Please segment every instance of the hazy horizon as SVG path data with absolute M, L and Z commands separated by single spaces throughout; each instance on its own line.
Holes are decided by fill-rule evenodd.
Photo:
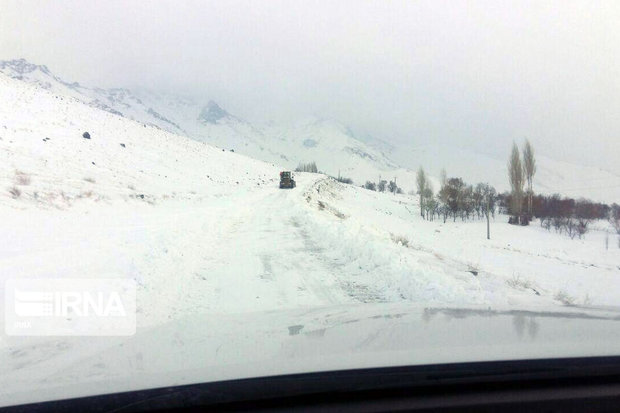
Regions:
M 21 2 L 4 1 L 0 5 L 0 60 L 22 58 L 48 66 L 56 75 L 91 86 L 141 88 L 192 95 L 217 101 L 230 112 L 251 121 L 285 121 L 309 115 L 339 120 L 358 133 L 366 133 L 391 143 L 460 145 L 498 156 L 509 153 L 511 142 L 530 138 L 538 152 L 559 160 L 603 167 L 620 174 L 616 159 L 620 151 L 620 38 L 620 2 L 526 2 L 337 2 L 182 2 L 62 2 L 29 1 Z

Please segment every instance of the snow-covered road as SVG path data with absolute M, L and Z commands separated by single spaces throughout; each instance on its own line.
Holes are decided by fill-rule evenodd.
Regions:
M 335 263 L 323 253 L 323 248 L 302 224 L 302 216 L 307 213 L 302 196 L 303 192 L 321 177 L 302 177 L 298 187 L 293 190 L 281 190 L 273 185 L 250 194 L 240 191 L 227 198 L 193 206 L 176 216 L 172 234 L 169 223 L 164 224 L 155 237 L 165 241 L 153 248 L 164 248 L 165 254 L 152 254 L 150 266 L 158 269 L 157 274 L 143 274 L 150 282 L 145 286 L 147 299 L 140 307 L 144 314 L 165 311 L 169 316 L 200 311 L 228 313 L 331 304 L 347 300 L 347 294 L 340 290 L 334 278 Z M 163 313 L 155 317 L 160 320 Z
M 39 277 L 88 278 L 107 277 L 134 278 L 138 283 L 138 320 L 140 326 L 150 325 L 198 312 L 221 313 L 258 311 L 349 302 L 352 298 L 341 287 L 336 276 L 339 262 L 325 254 L 325 247 L 306 224 L 310 211 L 302 195 L 318 181 L 326 178 L 319 175 L 299 176 L 299 186 L 292 190 L 280 190 L 275 183 L 251 190 L 240 188 L 225 196 L 215 196 L 195 202 L 165 201 L 155 207 L 138 202 L 92 211 L 90 206 L 77 206 L 70 211 L 39 211 L 26 216 L 19 211 L 5 210 L 8 219 L 3 222 L 3 230 L 12 234 L 13 243 L 2 250 L 0 257 L 0 276 L 4 279 L 19 277 Z

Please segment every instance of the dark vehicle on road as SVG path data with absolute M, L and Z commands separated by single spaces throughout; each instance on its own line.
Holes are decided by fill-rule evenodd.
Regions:
M 279 187 L 282 188 L 294 188 L 296 185 L 295 180 L 294 180 L 291 172 L 289 171 L 283 171 L 281 172 L 280 173 L 280 182 Z

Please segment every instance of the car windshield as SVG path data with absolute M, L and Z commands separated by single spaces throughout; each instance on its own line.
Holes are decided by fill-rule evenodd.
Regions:
M 0 298 L 0 406 L 193 383 L 349 369 L 484 361 L 620 355 L 620 2 L 614 1 L 264 1 L 0 1 Z

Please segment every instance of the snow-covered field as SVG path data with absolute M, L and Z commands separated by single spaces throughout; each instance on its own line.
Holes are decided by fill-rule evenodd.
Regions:
M 528 227 L 509 226 L 505 216 L 498 216 L 491 226 L 492 240 L 486 240 L 486 222 L 426 222 L 419 216 L 417 200 L 411 196 L 382 194 L 339 183 L 321 174 L 297 174 L 298 187 L 290 191 L 277 189 L 279 167 L 204 144 L 88 106 L 71 97 L 61 95 L 0 75 L 0 282 L 13 278 L 65 277 L 70 278 L 119 277 L 133 279 L 138 283 L 138 331 L 197 314 L 219 315 L 288 309 L 295 310 L 363 303 L 401 303 L 414 306 L 469 306 L 524 309 L 558 307 L 569 303 L 585 306 L 616 306 L 620 300 L 620 250 L 614 237 L 606 250 L 604 225 L 577 241 L 535 225 Z M 54 345 L 53 357 L 67 355 L 72 345 L 56 347 L 59 341 L 0 336 L 0 375 L 6 377 L 25 367 L 33 371 L 44 361 L 46 344 Z M 5 391 L 13 380 L 2 381 Z M 81 137 L 88 130 L 91 139 Z

